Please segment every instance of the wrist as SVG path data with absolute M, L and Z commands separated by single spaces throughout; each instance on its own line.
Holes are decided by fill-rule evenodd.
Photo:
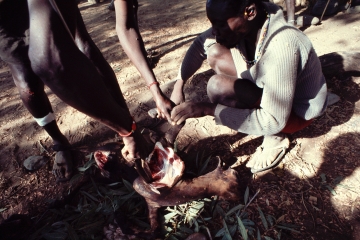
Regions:
M 131 130 L 126 133 L 127 132 L 119 133 L 121 132 L 117 133 L 122 137 L 124 138 L 129 137 L 134 133 L 137 127 L 136 124 L 135 119 L 134 121 L 133 117 L 131 117 L 132 119 Z

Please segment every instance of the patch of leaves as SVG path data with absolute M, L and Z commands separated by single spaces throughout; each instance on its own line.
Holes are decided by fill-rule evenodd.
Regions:
M 125 180 L 109 184 L 97 183 L 90 174 L 89 181 L 79 189 L 76 198 L 77 204 L 73 205 L 69 204 L 57 209 L 51 209 L 47 211 L 41 216 L 36 225 L 37 229 L 28 239 L 32 240 L 39 239 L 53 240 L 54 239 L 69 239 L 73 240 L 82 239 L 103 239 L 103 227 L 114 221 L 115 217 L 116 211 L 121 210 L 128 220 L 136 223 L 139 227 L 148 228 L 146 212 L 146 204 L 142 197 L 135 192 L 130 183 Z M 72 178 L 70 182 L 74 183 L 80 179 L 85 175 L 95 170 L 95 165 L 92 155 L 89 155 L 89 161 L 83 166 L 78 169 L 80 173 Z

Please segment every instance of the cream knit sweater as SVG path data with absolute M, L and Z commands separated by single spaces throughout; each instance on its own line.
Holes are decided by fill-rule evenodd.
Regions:
M 215 119 L 217 123 L 247 134 L 262 135 L 270 135 L 279 133 L 285 126 L 292 110 L 299 116 L 307 120 L 318 117 L 325 111 L 327 104 L 327 89 L 325 79 L 321 70 L 321 64 L 309 39 L 298 29 L 286 23 L 282 12 L 279 7 L 271 3 L 264 3 L 264 8 L 270 15 L 270 22 L 267 34 L 263 42 L 262 53 L 256 64 L 248 68 L 239 54 L 234 54 L 238 49 L 231 49 L 233 57 L 237 70 L 238 77 L 250 80 L 263 90 L 260 109 L 243 109 L 233 108 L 218 104 L 215 110 Z M 215 42 L 210 29 L 198 37 L 189 49 L 180 69 L 181 78 L 186 81 L 201 65 L 206 58 L 206 50 Z M 247 54 L 239 43 L 242 53 Z M 262 30 L 268 25 L 266 20 Z

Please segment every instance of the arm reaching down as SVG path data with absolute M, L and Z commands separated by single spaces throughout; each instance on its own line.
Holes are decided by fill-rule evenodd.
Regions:
M 137 19 L 137 0 L 115 0 L 114 3 L 116 14 L 116 30 L 121 45 L 129 58 L 144 79 L 151 92 L 161 118 L 165 118 L 170 120 L 170 112 L 174 104 L 165 96 L 157 84 L 152 83 L 157 82 L 156 78 L 147 60 L 146 53 L 143 41 L 138 28 Z

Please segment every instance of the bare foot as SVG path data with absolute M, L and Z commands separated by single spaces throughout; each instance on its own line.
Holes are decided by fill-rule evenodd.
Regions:
M 71 177 L 73 172 L 73 164 L 72 159 L 73 161 L 72 155 L 70 150 L 65 150 L 63 151 L 59 151 L 56 153 L 52 172 L 56 178 L 56 182 L 62 182 L 70 180 Z

